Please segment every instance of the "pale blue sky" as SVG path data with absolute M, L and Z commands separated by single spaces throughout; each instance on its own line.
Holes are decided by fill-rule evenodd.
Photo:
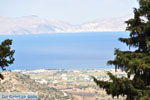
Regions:
M 42 18 L 46 18 L 59 20 L 67 22 L 73 24 L 80 24 L 82 23 L 91 21 L 96 19 L 100 19 L 112 17 L 119 17 L 128 15 L 132 14 L 133 8 L 137 6 L 137 0 L 0 0 L 0 16 L 13 17 L 20 17 L 25 16 L 36 15 Z

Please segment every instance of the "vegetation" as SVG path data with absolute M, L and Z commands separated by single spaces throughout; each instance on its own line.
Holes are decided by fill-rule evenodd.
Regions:
M 126 100 L 150 100 L 149 97 L 150 99 L 150 0 L 138 0 L 139 4 L 139 8 L 134 8 L 134 18 L 128 20 L 126 23 L 128 25 L 126 29 L 128 31 L 130 31 L 130 35 L 129 38 L 120 38 L 119 40 L 124 43 L 131 48 L 131 47 L 134 48 L 134 51 L 122 51 L 118 49 L 115 50 L 115 54 L 116 56 L 114 60 L 112 60 L 108 61 L 108 64 L 112 65 L 116 65 L 115 66 L 116 69 L 120 69 L 126 72 L 128 76 L 129 77 L 124 77 L 118 78 L 109 72 L 108 73 L 109 76 L 111 81 L 102 81 L 98 80 L 94 77 L 93 76 L 94 80 L 100 88 L 102 88 L 106 90 L 107 94 L 118 97 L 119 95 L 123 96 L 127 96 Z M 133 78 L 131 78 L 131 75 L 133 75 Z
M 8 67 L 11 63 L 12 65 L 15 59 L 13 57 L 15 51 L 13 50 L 11 50 L 12 40 L 6 39 L 8 40 L 3 41 L 0 45 L 0 68 L 1 66 L 2 70 L 6 70 L 5 66 L 6 67 Z M 3 79 L 4 79 L 3 75 L 1 74 L 0 73 L 0 78 Z

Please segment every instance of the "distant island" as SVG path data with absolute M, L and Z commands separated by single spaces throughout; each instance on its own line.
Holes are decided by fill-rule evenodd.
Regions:
M 37 16 L 27 16 L 23 17 L 15 18 L 4 17 L 0 17 L 0 35 L 10 35 L 27 34 L 32 34 L 49 33 L 60 33 L 65 32 L 63 33 L 72 32 L 101 32 L 124 31 L 126 26 L 124 22 L 126 20 L 131 17 L 129 16 L 122 17 L 116 18 L 102 19 L 98 19 L 94 21 L 89 22 L 79 25 L 73 25 L 60 21 L 53 20 L 47 19 L 43 19 Z

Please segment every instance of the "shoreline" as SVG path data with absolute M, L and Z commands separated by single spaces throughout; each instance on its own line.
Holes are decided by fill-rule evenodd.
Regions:
M 100 68 L 86 69 L 46 69 L 42 68 L 40 69 L 20 69 L 6 70 L 7 71 L 26 71 L 39 70 L 45 70 L 49 71 L 54 70 L 64 70 L 68 71 L 79 70 L 115 70 L 115 68 Z M 117 70 L 119 70 L 118 68 Z

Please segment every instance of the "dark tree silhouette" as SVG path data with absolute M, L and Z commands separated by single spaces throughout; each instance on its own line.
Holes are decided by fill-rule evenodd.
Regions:
M 13 50 L 11 50 L 12 40 L 8 39 L 6 40 L 4 40 L 0 45 L 0 66 L 2 70 L 6 70 L 6 66 L 7 68 L 11 63 L 12 65 L 15 59 L 13 57 L 15 51 Z M 0 78 L 3 79 L 4 79 L 3 75 L 1 74 L 0 73 Z
M 115 65 L 116 70 L 117 69 L 120 69 L 126 72 L 128 76 L 129 77 L 126 77 L 118 78 L 111 73 L 109 71 L 108 74 L 109 76 L 111 81 L 103 81 L 97 80 L 94 76 L 93 78 L 94 80 L 100 88 L 102 88 L 106 90 L 107 94 L 114 96 L 112 97 L 122 95 L 122 96 L 126 95 L 128 97 L 125 99 L 130 100 L 150 100 L 149 97 L 150 99 L 150 0 L 138 0 L 139 4 L 139 8 L 134 8 L 134 18 L 130 19 L 127 21 L 126 22 L 128 26 L 127 26 L 126 30 L 131 32 L 130 33 L 129 38 L 120 38 L 119 40 L 124 43 L 131 48 L 135 48 L 135 51 L 122 51 L 118 49 L 115 50 L 115 54 L 116 56 L 114 60 L 107 61 L 109 62 L 107 63 L 111 65 Z M 133 79 L 130 78 L 131 75 L 133 75 Z

